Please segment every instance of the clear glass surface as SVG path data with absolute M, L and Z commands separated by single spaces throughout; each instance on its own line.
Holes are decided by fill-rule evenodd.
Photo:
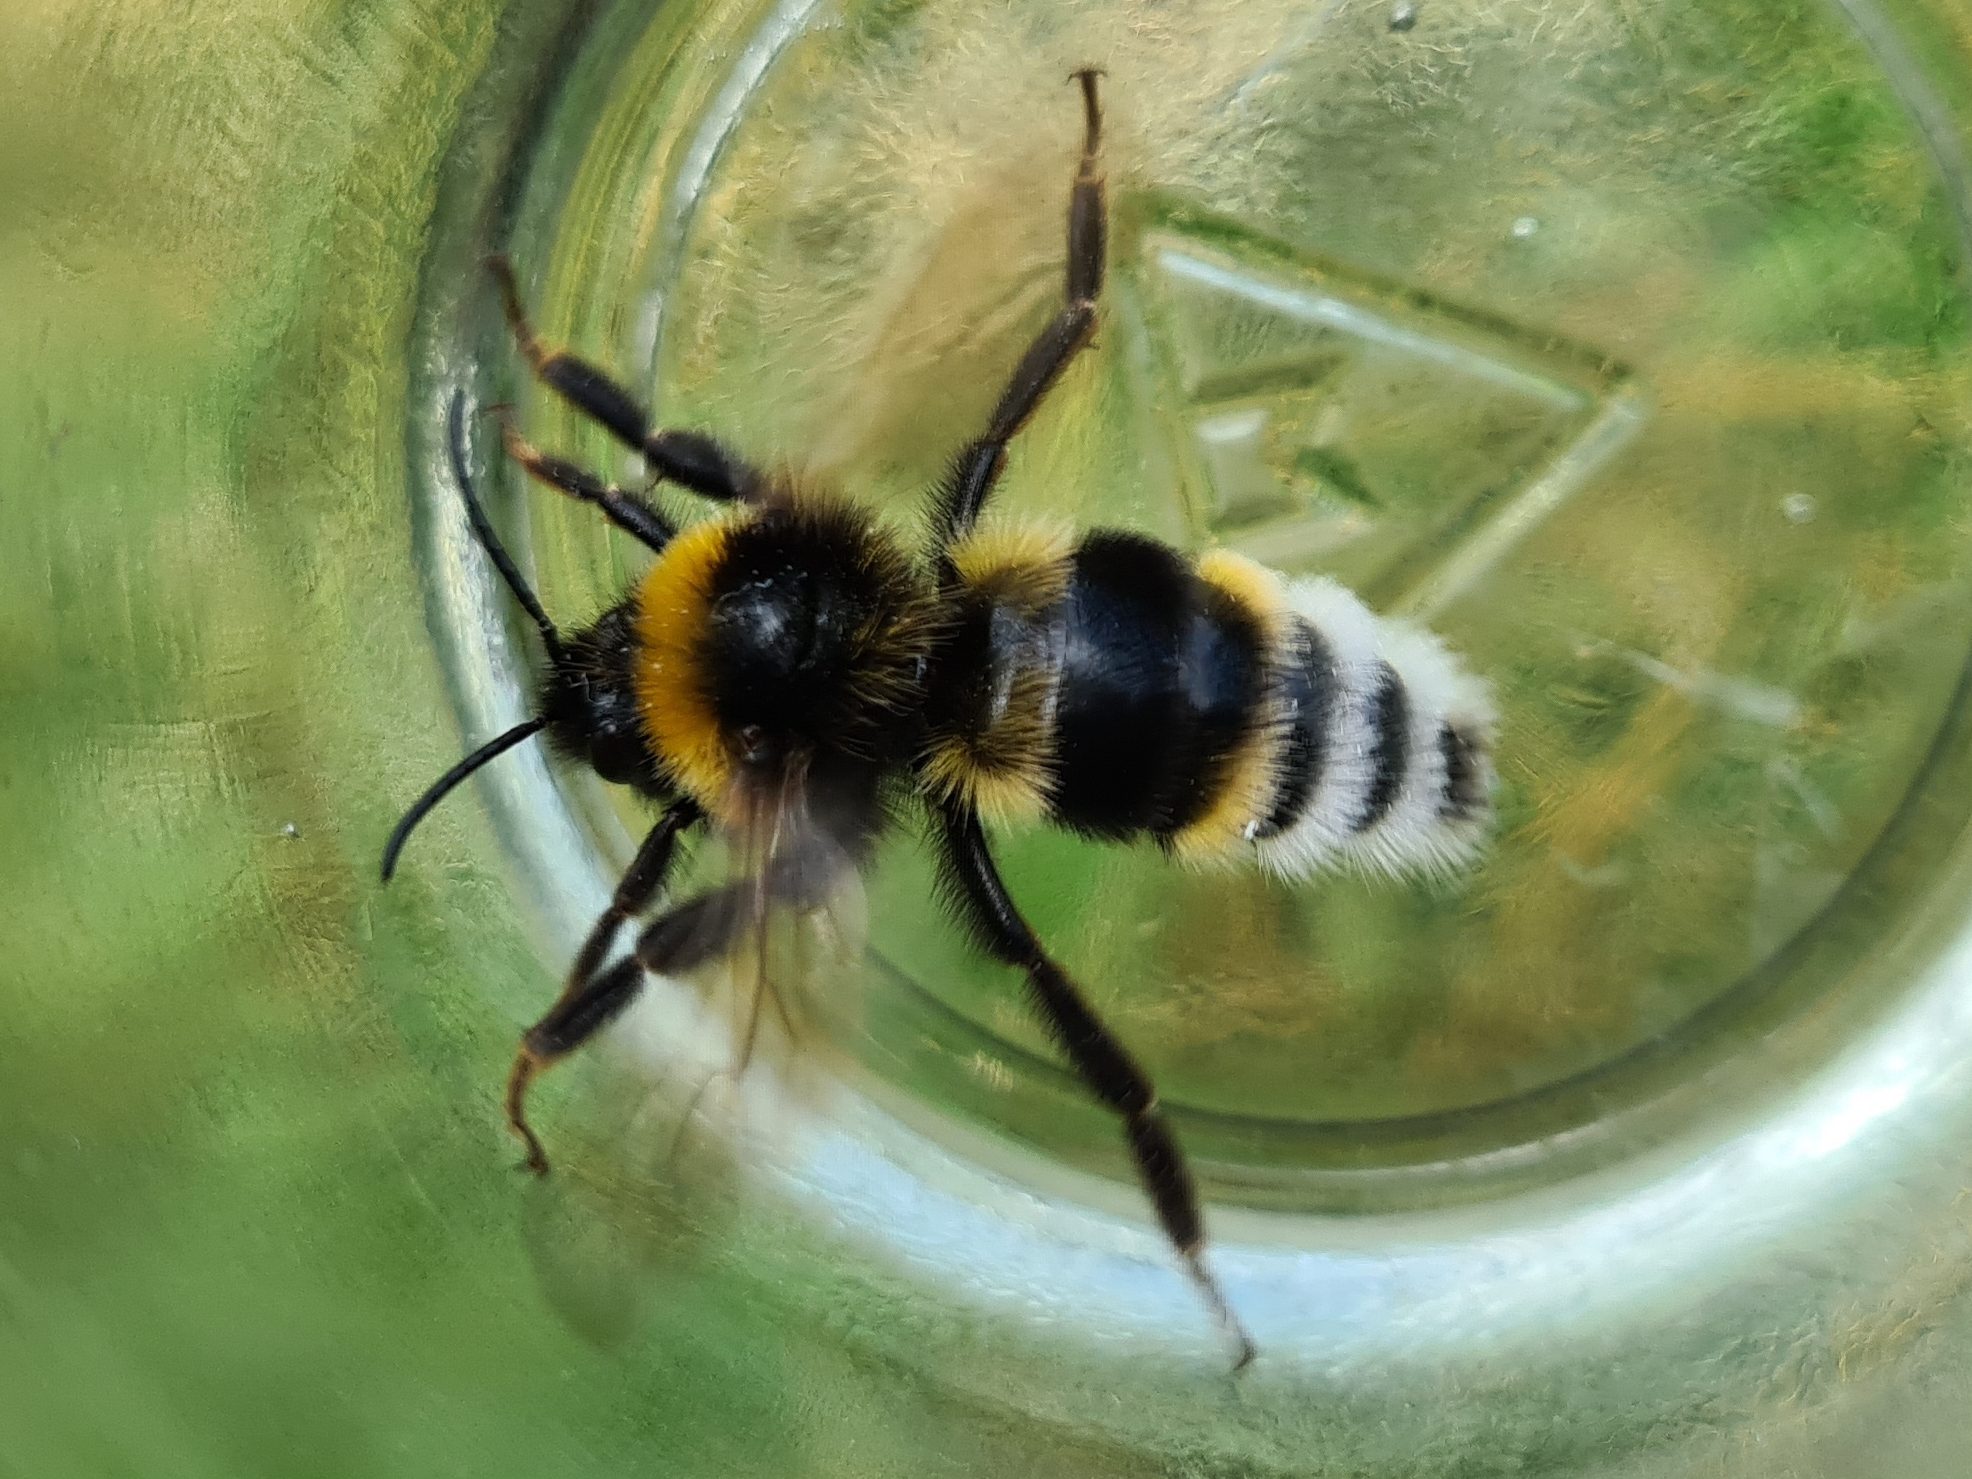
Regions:
M 517 7 L 68 0 L 0 18 L 0 337 L 9 345 L 0 527 L 7 1071 L 0 1075 L 0 1420 L 8 1463 L 31 1475 L 796 1474 L 1958 1475 L 1972 1387 L 1972 1005 L 1968 329 L 1972 27 L 1947 0 L 912 5 L 843 3 Z M 1330 573 L 1441 631 L 1500 692 L 1501 834 L 1479 867 L 1442 884 L 1274 883 L 1030 832 L 1000 842 L 1015 894 L 1161 1084 L 1210 1195 L 1216 1261 L 1265 1354 L 1240 1382 L 1148 1223 L 1110 1124 L 1059 1067 L 1009 976 L 977 961 L 927 902 L 928 860 L 907 830 L 870 881 L 867 959 L 826 983 L 839 1022 L 818 1063 L 769 1065 L 680 1118 L 724 1051 L 716 1000 L 669 982 L 540 1096 L 561 1171 L 540 1185 L 511 1174 L 497 1084 L 645 820 L 629 802 L 527 750 L 502 761 L 430 822 L 387 892 L 374 861 L 395 812 L 459 752 L 524 714 L 536 656 L 471 541 L 444 463 L 446 405 L 515 401 L 533 439 L 627 478 L 637 469 L 521 374 L 478 259 L 511 252 L 545 333 L 618 370 L 673 423 L 717 428 L 750 454 L 850 489 L 905 527 L 1056 297 L 1076 116 L 1068 70 L 1104 67 L 1114 228 L 1101 338 L 1017 445 L 1007 503 Z M 637 573 L 639 552 L 578 508 L 521 488 L 475 423 L 475 466 L 551 610 L 579 621 Z

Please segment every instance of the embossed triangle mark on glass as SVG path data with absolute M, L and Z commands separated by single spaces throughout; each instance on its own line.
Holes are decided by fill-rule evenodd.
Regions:
M 1136 240 L 1129 303 L 1153 348 L 1148 371 L 1165 382 L 1147 395 L 1177 465 L 1183 520 L 1200 543 L 1222 542 L 1286 571 L 1321 567 L 1382 604 L 1428 611 L 1465 590 L 1558 506 L 1584 489 L 1644 419 L 1643 400 L 1624 368 L 1597 352 L 1258 236 L 1234 221 L 1152 197 Z

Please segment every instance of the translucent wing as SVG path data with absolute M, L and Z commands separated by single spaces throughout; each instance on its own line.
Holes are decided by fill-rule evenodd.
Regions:
M 681 1129 L 700 1110 L 773 1105 L 778 1113 L 818 1099 L 834 1079 L 845 1046 L 859 1029 L 861 964 L 867 936 L 867 908 L 861 873 L 881 814 L 872 791 L 823 777 L 798 763 L 772 774 L 746 777 L 719 811 L 726 820 L 704 850 L 687 889 L 656 914 L 646 933 L 646 957 L 696 989 L 719 1038 L 701 1058 L 697 1084 L 676 1115 Z M 665 1060 L 677 1063 L 668 1043 L 657 1045 Z
M 877 486 L 887 470 L 905 487 L 927 486 L 941 475 L 954 452 L 986 425 L 1001 383 L 1060 294 L 1059 161 L 1053 151 L 1031 149 L 1011 160 L 978 164 L 931 203 L 915 206 L 909 219 L 924 211 L 938 223 L 929 238 L 878 254 L 882 274 L 844 308 L 824 393 L 799 433 L 804 470 L 826 483 L 860 487 Z
M 821 1113 L 860 1020 L 860 992 L 867 920 L 861 869 L 879 815 L 871 798 L 792 770 L 751 784 L 722 811 L 731 819 L 700 847 L 682 884 L 644 922 L 674 962 L 664 974 L 693 988 L 706 1010 L 681 1010 L 676 992 L 652 991 L 623 1019 L 607 1072 L 578 1081 L 579 1110 L 556 1125 L 558 1173 L 531 1187 L 522 1229 L 544 1294 L 586 1339 L 612 1348 L 627 1342 L 665 1305 L 646 1288 L 658 1270 L 696 1260 L 743 1165 L 789 1132 L 794 1117 Z

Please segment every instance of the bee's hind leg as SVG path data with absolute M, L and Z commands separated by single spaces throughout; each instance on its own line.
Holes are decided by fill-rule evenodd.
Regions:
M 1107 241 L 1106 182 L 1100 166 L 1101 111 L 1097 93 L 1098 70 L 1085 67 L 1073 74 L 1081 89 L 1086 133 L 1069 203 L 1064 306 L 1032 342 L 1007 383 L 985 435 L 961 450 L 938 497 L 935 520 L 941 547 L 948 547 L 972 527 L 1004 469 L 1008 444 L 1030 418 L 1073 357 L 1093 340 L 1098 301 L 1104 278 Z
M 1080 1078 L 1095 1097 L 1120 1116 L 1138 1175 L 1162 1228 L 1197 1290 L 1227 1335 L 1234 1352 L 1234 1371 L 1245 1368 L 1257 1350 L 1203 1258 L 1205 1234 L 1194 1181 L 1183 1153 L 1164 1116 L 1150 1078 L 1094 1012 L 1068 975 L 1053 961 L 1009 897 L 992 858 L 976 812 L 949 801 L 938 808 L 942 864 L 960 922 L 987 954 L 1026 973 L 1034 1006 Z

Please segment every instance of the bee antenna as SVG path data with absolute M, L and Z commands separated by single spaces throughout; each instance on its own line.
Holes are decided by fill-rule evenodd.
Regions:
M 393 829 L 386 843 L 381 859 L 381 879 L 385 884 L 391 880 L 400 854 L 411 833 L 422 819 L 458 785 L 481 767 L 547 727 L 548 720 L 537 717 L 522 722 L 481 746 L 449 769 L 427 788 L 405 813 Z
M 448 448 L 453 474 L 460 489 L 473 532 L 503 580 L 539 632 L 552 662 L 560 663 L 563 648 L 556 627 L 503 546 L 479 502 L 467 465 L 465 442 L 465 391 L 459 388 L 453 396 L 448 413 Z

